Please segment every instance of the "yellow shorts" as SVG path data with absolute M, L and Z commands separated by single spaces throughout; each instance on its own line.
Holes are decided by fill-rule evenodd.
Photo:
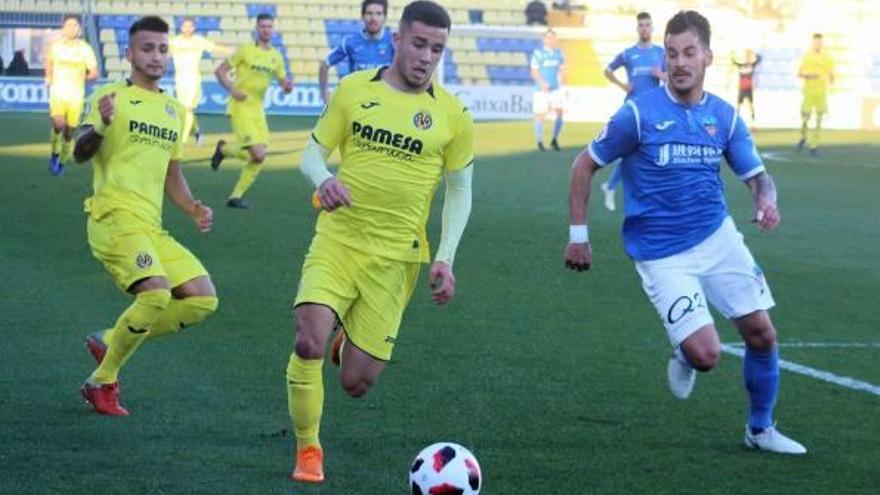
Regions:
M 59 98 L 50 98 L 49 103 L 50 113 L 50 117 L 63 116 L 68 127 L 75 127 L 79 126 L 84 104 L 83 99 L 75 99 L 75 100 Z
M 335 312 L 345 330 L 350 343 L 377 359 L 389 361 L 396 339 L 404 310 L 412 295 L 418 279 L 420 264 L 389 259 L 362 252 L 321 235 L 316 235 L 305 258 L 295 305 L 313 303 L 327 306 Z
M 804 96 L 801 110 L 803 115 L 809 115 L 814 111 L 819 115 L 827 113 L 827 95 L 824 93 L 813 94 L 805 93 Z
M 93 254 L 104 266 L 122 291 L 127 291 L 135 282 L 150 277 L 164 277 L 168 279 L 169 286 L 173 288 L 195 278 L 208 275 L 207 271 L 197 258 L 187 249 L 170 236 L 168 232 L 144 222 L 132 214 L 122 210 L 116 210 L 98 220 L 89 217 L 87 229 L 89 243 Z
M 269 132 L 266 117 L 264 111 L 256 111 L 242 114 L 230 114 L 230 119 L 232 130 L 236 137 L 236 145 L 245 148 L 259 144 L 268 145 L 269 141 Z

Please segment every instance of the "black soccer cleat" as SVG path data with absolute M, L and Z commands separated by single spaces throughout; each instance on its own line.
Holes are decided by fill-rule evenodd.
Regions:
M 251 204 L 242 198 L 229 198 L 226 203 L 227 207 L 241 209 L 246 209 L 250 208 Z
M 557 151 L 561 151 L 561 149 L 556 139 L 553 139 L 551 142 L 551 146 L 553 150 Z
M 547 150 L 546 149 L 543 143 L 544 142 L 538 142 L 537 145 L 538 150 L 543 152 Z
M 215 148 L 215 151 L 211 159 L 211 168 L 216 171 L 219 167 L 223 161 L 224 157 L 222 153 L 222 148 L 225 144 L 225 140 L 219 140 Z

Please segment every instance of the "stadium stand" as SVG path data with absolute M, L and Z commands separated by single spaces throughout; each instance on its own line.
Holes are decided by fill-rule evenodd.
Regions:
M 194 16 L 198 31 L 216 43 L 232 46 L 251 40 L 255 16 L 264 11 L 277 16 L 274 45 L 281 50 L 298 82 L 316 82 L 320 62 L 342 37 L 361 29 L 359 0 L 257 0 L 159 1 L 145 6 L 143 2 L 119 0 L 0 0 L 0 25 L 7 27 L 57 27 L 64 12 L 94 14 L 99 55 L 107 78 L 120 78 L 128 69 L 124 56 L 128 26 L 136 17 L 149 13 L 163 16 L 176 27 L 184 16 Z M 443 67 L 443 81 L 452 84 L 491 85 L 532 85 L 528 68 L 529 54 L 539 45 L 543 28 L 525 26 L 524 0 L 440 0 L 449 10 L 455 25 Z M 797 64 L 817 23 L 800 17 L 789 0 L 765 2 L 769 7 L 756 10 L 752 1 L 715 0 L 711 7 L 716 58 L 713 84 L 732 87 L 737 76 L 729 57 L 749 44 L 765 57 L 757 72 L 757 86 L 768 89 L 791 89 L 800 86 L 796 74 Z M 579 26 L 557 28 L 568 62 L 570 85 L 605 86 L 602 70 L 615 54 L 634 41 L 634 17 L 644 2 L 591 0 Z M 838 88 L 880 88 L 880 56 L 862 40 L 854 38 L 851 27 L 853 19 L 880 19 L 880 5 L 867 12 L 863 3 L 839 0 L 836 9 L 824 20 L 827 49 L 840 61 Z M 670 0 L 651 1 L 651 13 L 660 22 L 681 8 L 681 2 Z M 200 68 L 210 78 L 219 61 L 206 56 Z M 394 26 L 404 2 L 391 1 L 389 25 Z M 748 33 L 763 33 L 757 40 L 742 31 L 744 25 L 752 26 Z M 337 75 L 331 70 L 331 83 Z

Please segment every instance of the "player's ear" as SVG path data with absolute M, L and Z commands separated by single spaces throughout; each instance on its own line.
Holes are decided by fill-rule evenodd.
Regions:
M 130 63 L 132 63 L 132 58 L 131 45 L 129 41 L 129 43 L 125 49 L 125 59 Z
M 711 49 L 712 48 L 705 48 L 706 52 L 706 62 L 705 66 L 707 67 L 711 66 L 713 61 L 714 55 Z

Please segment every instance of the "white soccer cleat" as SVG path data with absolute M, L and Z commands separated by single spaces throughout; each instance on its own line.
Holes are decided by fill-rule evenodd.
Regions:
M 604 205 L 606 209 L 612 212 L 616 210 L 615 199 L 615 191 L 609 188 L 607 182 L 603 182 L 601 185 L 601 188 L 604 194 Z
M 674 396 L 680 399 L 687 399 L 692 392 L 695 382 L 697 373 L 694 368 L 682 363 L 674 356 L 669 359 L 667 370 L 668 385 L 670 390 Z
M 784 454 L 792 454 L 796 455 L 805 454 L 807 451 L 805 447 L 799 443 L 787 437 L 777 430 L 774 425 L 765 429 L 760 433 L 756 434 L 752 434 L 751 429 L 746 425 L 745 437 L 744 441 L 746 446 L 752 449 Z

